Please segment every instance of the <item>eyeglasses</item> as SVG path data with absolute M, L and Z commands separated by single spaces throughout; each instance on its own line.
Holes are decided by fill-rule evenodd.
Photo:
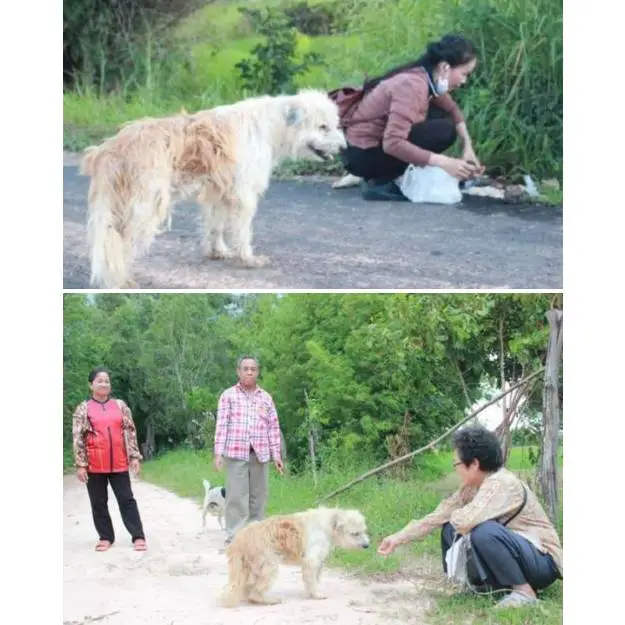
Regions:
M 454 463 L 453 464 L 453 468 L 454 468 L 464 463 L 461 462 L 463 461 L 458 461 Z

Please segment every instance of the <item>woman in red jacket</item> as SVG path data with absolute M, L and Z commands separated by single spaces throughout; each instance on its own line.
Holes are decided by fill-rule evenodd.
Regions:
M 129 468 L 135 475 L 139 473 L 141 456 L 138 448 L 135 425 L 129 407 L 121 400 L 111 398 L 110 374 L 105 368 L 96 368 L 90 372 L 88 379 L 92 393 L 90 399 L 79 404 L 74 413 L 73 422 L 73 446 L 78 479 L 87 486 L 95 526 L 99 536 L 95 551 L 107 551 L 116 539 L 107 503 L 109 482 L 117 500 L 124 525 L 130 534 L 136 551 L 146 551 L 146 544 L 141 520 L 131 486 Z

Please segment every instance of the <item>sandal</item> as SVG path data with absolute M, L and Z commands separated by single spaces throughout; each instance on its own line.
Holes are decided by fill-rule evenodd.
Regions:
M 112 546 L 112 542 L 111 542 L 107 540 L 100 540 L 96 543 L 95 550 L 98 552 L 102 552 L 106 551 Z
M 134 542 L 134 550 L 137 551 L 146 551 L 147 549 L 146 541 L 143 539 L 136 539 Z

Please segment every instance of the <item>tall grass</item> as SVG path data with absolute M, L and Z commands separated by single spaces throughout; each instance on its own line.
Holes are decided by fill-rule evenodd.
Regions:
M 344 6 L 349 22 L 348 34 L 299 38 L 298 56 L 313 50 L 324 55 L 325 65 L 297 78 L 297 84 L 329 89 L 345 84 L 360 84 L 365 75 L 372 76 L 402 62 L 419 57 L 427 43 L 449 32 L 460 32 L 474 41 L 479 51 L 478 68 L 468 84 L 456 94 L 465 114 L 480 158 L 494 172 L 501 171 L 509 174 L 530 172 L 542 177 L 562 177 L 562 60 L 563 54 L 562 5 L 558 0 L 345 0 Z M 114 95 L 103 95 L 94 84 L 63 96 L 67 143 L 80 148 L 87 140 L 111 132 L 119 123 L 139 116 L 169 114 L 182 108 L 194 110 L 245 97 L 234 65 L 247 56 L 258 40 L 237 8 L 246 2 L 213 2 L 180 25 L 169 45 L 173 52 L 165 59 L 148 50 L 129 50 L 141 71 L 127 78 Z M 280 4 L 280 0 L 258 0 L 255 5 Z
M 490 166 L 510 172 L 531 171 L 541 175 L 553 174 L 562 178 L 562 116 L 563 98 L 562 75 L 563 40 L 562 35 L 562 3 L 558 0 L 429 0 L 425 1 L 401 0 L 390 2 L 379 0 L 367 0 L 353 4 L 351 34 L 357 35 L 357 43 L 348 54 L 335 59 L 345 77 L 359 82 L 366 71 L 371 76 L 382 72 L 397 64 L 418 58 L 429 42 L 449 32 L 461 33 L 473 41 L 478 49 L 478 68 L 466 87 L 455 94 L 465 112 L 470 130 L 477 143 L 478 156 Z

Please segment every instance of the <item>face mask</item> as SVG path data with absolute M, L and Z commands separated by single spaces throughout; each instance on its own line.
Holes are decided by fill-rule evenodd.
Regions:
M 439 78 L 436 82 L 435 89 L 436 93 L 441 96 L 447 93 L 449 89 L 449 82 L 448 78 Z

